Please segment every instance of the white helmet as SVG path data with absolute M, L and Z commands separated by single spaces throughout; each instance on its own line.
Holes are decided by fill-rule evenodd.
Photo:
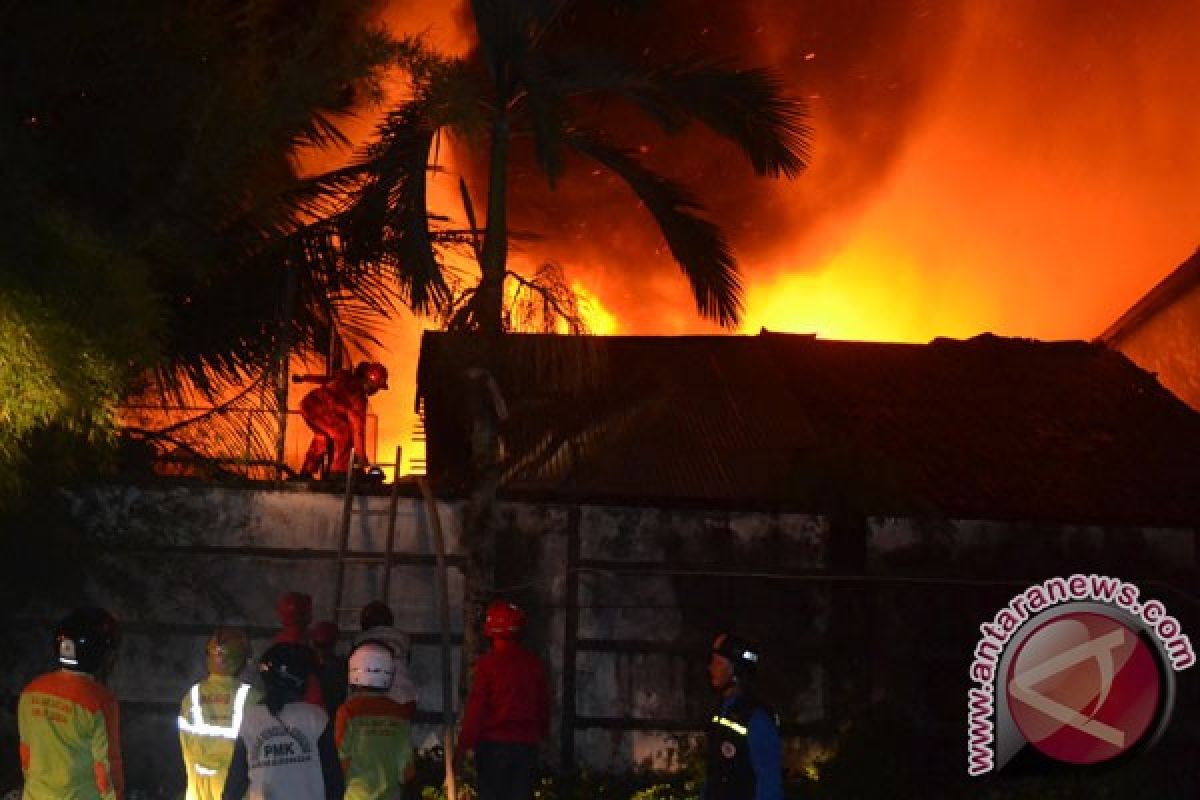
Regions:
M 348 663 L 348 681 L 350 686 L 360 688 L 387 689 L 391 686 L 395 670 L 394 658 L 390 649 L 384 644 L 373 641 L 368 641 L 361 644 L 351 653 Z

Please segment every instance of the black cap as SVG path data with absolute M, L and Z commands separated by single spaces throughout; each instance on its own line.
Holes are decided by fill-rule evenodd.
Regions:
M 736 674 L 753 674 L 759 664 L 760 652 L 758 647 L 739 635 L 732 633 L 723 633 L 714 638 L 712 653 L 723 657 L 729 660 L 733 666 Z
M 313 650 L 307 645 L 296 643 L 276 643 L 267 649 L 260 661 L 258 669 L 266 687 L 279 689 L 292 694 L 301 694 L 306 687 L 309 677 L 313 671 Z

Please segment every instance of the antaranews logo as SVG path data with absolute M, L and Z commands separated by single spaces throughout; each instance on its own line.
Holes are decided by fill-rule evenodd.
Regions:
M 1174 673 L 1191 667 L 1197 658 L 1178 620 L 1157 600 L 1140 601 L 1139 587 L 1111 576 L 1077 574 L 1049 579 L 1018 594 L 988 622 L 982 624 L 970 668 L 971 687 L 968 692 L 968 773 L 974 777 L 1000 770 L 1028 747 L 1056 762 L 1078 765 L 1095 764 L 1150 747 L 1167 727 L 1175 695 Z

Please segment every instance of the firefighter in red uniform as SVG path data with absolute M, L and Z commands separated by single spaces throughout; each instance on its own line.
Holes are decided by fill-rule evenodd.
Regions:
M 21 765 L 24 777 L 24 800 L 123 800 L 125 795 L 116 697 L 102 684 L 114 663 L 120 636 L 116 619 L 104 609 L 87 607 L 73 612 L 57 627 L 55 648 L 60 670 L 39 676 L 21 691 L 18 712 Z
M 478 660 L 471 686 L 458 745 L 460 754 L 474 751 L 480 800 L 529 800 L 533 797 L 537 771 L 538 745 L 549 733 L 549 700 L 545 670 L 539 658 L 517 642 L 525 623 L 525 615 L 516 605 L 497 601 L 488 606 L 483 632 L 491 639 L 492 649 Z
M 345 474 L 348 470 L 351 446 L 354 451 L 357 464 L 365 468 L 367 462 L 365 436 L 367 399 L 379 391 L 388 389 L 388 375 L 386 367 L 376 362 L 361 362 L 353 371 L 341 370 L 305 396 L 301 403 L 302 416 L 313 432 L 313 438 L 300 471 L 302 477 L 312 477 L 316 475 L 326 454 L 333 449 L 328 474 Z M 306 376 L 297 376 L 296 381 L 306 380 Z
M 318 655 L 312 644 L 309 626 L 312 621 L 312 597 L 304 593 L 289 591 L 280 596 L 276 604 L 276 611 L 282 626 L 281 630 L 273 637 L 272 644 L 295 644 L 304 646 L 309 650 L 311 662 L 306 685 L 302 699 L 311 704 L 323 707 L 325 704 L 320 682 L 315 673 Z

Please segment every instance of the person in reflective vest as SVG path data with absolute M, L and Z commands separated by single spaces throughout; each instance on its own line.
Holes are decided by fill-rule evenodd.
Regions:
M 346 800 L 398 800 L 403 796 L 404 784 L 416 776 L 411 738 L 412 707 L 395 702 L 388 694 L 395 670 L 395 659 L 390 648 L 382 642 L 366 641 L 355 648 L 349 657 L 348 678 L 351 696 L 338 710 L 335 725 L 335 738 L 346 782 Z
M 708 669 L 711 686 L 720 698 L 719 706 L 711 718 L 707 735 L 707 771 L 703 800 L 780 800 L 782 793 L 781 747 L 777 724 L 772 713 L 755 698 L 752 685 L 760 657 L 758 648 L 735 634 L 721 633 L 714 639 Z
M 116 697 L 102 684 L 115 662 L 119 638 L 118 620 L 102 608 L 86 607 L 72 612 L 57 626 L 54 651 L 61 669 L 38 677 L 23 689 L 18 702 L 19 752 L 24 779 L 23 800 L 124 800 L 124 784 Z
M 330 718 L 322 707 L 303 701 L 303 694 L 313 669 L 312 649 L 306 645 L 279 642 L 270 646 L 260 660 L 258 669 L 265 691 L 263 702 L 246 708 L 221 800 L 339 800 L 343 799 L 344 785 Z
M 368 603 L 360 612 L 360 631 L 353 640 L 354 647 L 366 641 L 382 642 L 391 650 L 394 660 L 394 670 L 392 682 L 388 692 L 389 697 L 409 710 L 410 716 L 415 713 L 417 695 L 416 688 L 409 675 L 408 668 L 410 657 L 410 640 L 407 635 L 394 626 L 394 616 L 389 606 L 382 601 L 376 600 Z
M 241 630 L 219 627 L 206 644 L 206 662 L 208 677 L 193 686 L 182 700 L 178 724 L 180 744 L 187 778 L 186 800 L 219 800 L 225 783 L 237 736 L 247 706 L 257 704 L 262 697 L 259 691 L 238 678 L 250 654 L 249 640 Z

